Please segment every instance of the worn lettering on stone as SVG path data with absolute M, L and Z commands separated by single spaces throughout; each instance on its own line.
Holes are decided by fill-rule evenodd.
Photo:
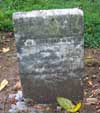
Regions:
M 83 58 L 84 54 L 83 25 L 83 11 L 77 8 L 73 8 L 75 9 L 63 9 L 47 10 L 43 10 L 27 12 L 17 12 L 13 14 L 13 18 L 15 31 L 15 36 L 17 48 L 18 60 L 19 58 L 20 75 L 22 83 L 23 88 L 24 96 L 28 98 L 34 98 L 35 101 L 41 103 L 49 103 L 56 102 L 56 97 L 58 96 L 62 96 L 70 99 L 74 101 L 78 101 L 83 99 L 83 85 L 82 78 L 84 74 L 84 65 Z

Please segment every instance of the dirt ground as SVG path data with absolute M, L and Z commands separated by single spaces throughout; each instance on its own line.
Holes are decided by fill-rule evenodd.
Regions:
M 1 91 L 0 92 L 0 113 L 8 113 L 8 110 L 10 105 L 8 101 L 7 100 L 8 95 L 14 92 L 13 88 L 16 83 L 16 82 L 20 80 L 19 78 L 19 74 L 18 63 L 16 55 L 16 50 L 15 41 L 11 32 L 7 33 L 3 33 L 3 34 L 0 40 L 0 83 L 3 79 L 7 79 L 9 83 L 6 88 L 5 88 Z M 100 49 L 85 49 L 85 69 L 84 86 L 84 104 L 83 108 L 82 113 L 100 113 Z M 7 52 L 3 51 L 3 48 L 9 48 L 9 50 Z

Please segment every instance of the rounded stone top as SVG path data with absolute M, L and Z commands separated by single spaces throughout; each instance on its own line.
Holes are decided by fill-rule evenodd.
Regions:
M 13 13 L 13 19 L 26 18 L 27 18 L 34 17 L 32 18 L 37 17 L 41 17 L 46 18 L 48 16 L 53 16 L 66 15 L 82 15 L 83 17 L 83 11 L 81 9 L 77 8 L 71 8 L 69 9 L 57 9 L 43 10 L 37 10 L 25 12 L 17 12 Z

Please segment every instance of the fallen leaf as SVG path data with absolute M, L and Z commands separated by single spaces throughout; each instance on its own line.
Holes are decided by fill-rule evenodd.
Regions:
M 71 100 L 61 97 L 57 97 L 57 101 L 62 108 L 63 108 L 67 111 L 73 113 L 75 113 L 80 110 L 80 109 L 82 105 L 82 103 L 80 101 L 78 104 L 74 105 Z
M 10 51 L 10 48 L 8 47 L 6 48 L 2 48 L 2 52 L 4 53 L 8 53 L 6 52 Z
M 86 57 L 84 58 L 88 59 L 93 59 L 93 56 L 89 55 Z
M 41 104 L 35 104 L 33 107 L 33 108 L 43 112 L 44 111 L 50 111 L 51 109 L 48 105 L 44 104 L 45 105 Z
M 66 109 L 70 109 L 74 107 L 74 104 L 71 102 L 72 101 L 63 97 L 57 97 L 57 101 L 62 108 L 68 110 Z
M 100 113 L 100 106 L 99 109 L 98 108 L 97 113 Z
M 21 82 L 19 80 L 13 88 L 15 90 L 17 90 L 21 89 Z
M 5 78 L 1 83 L 0 86 L 0 92 L 2 90 L 7 86 L 8 82 Z
M 95 95 L 93 94 L 92 94 L 88 97 L 91 98 Z
M 98 101 L 98 99 L 96 98 L 87 98 L 86 100 L 86 104 L 91 105 L 92 104 L 96 104 Z
M 51 110 L 50 107 L 46 107 L 46 110 L 49 111 Z
M 90 63 L 94 60 L 93 56 L 89 55 L 90 56 L 85 57 L 85 61 L 86 63 Z
M 36 109 L 41 110 L 39 111 L 44 111 L 44 107 L 40 105 L 34 105 L 33 107 Z
M 91 87 L 93 84 L 91 80 L 88 80 L 88 83 Z
M 69 112 L 75 113 L 80 110 L 80 109 L 82 105 L 82 103 L 80 101 L 79 103 L 75 105 L 76 106 L 71 109 L 66 110 Z
M 96 106 L 96 110 L 100 110 L 100 106 Z M 100 112 L 99 111 L 99 113 L 100 113 Z

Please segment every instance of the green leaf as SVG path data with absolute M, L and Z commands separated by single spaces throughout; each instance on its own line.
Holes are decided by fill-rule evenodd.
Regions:
M 67 110 L 69 109 L 69 110 L 75 107 L 73 103 L 71 102 L 72 101 L 63 97 L 57 97 L 57 101 L 61 107 Z

